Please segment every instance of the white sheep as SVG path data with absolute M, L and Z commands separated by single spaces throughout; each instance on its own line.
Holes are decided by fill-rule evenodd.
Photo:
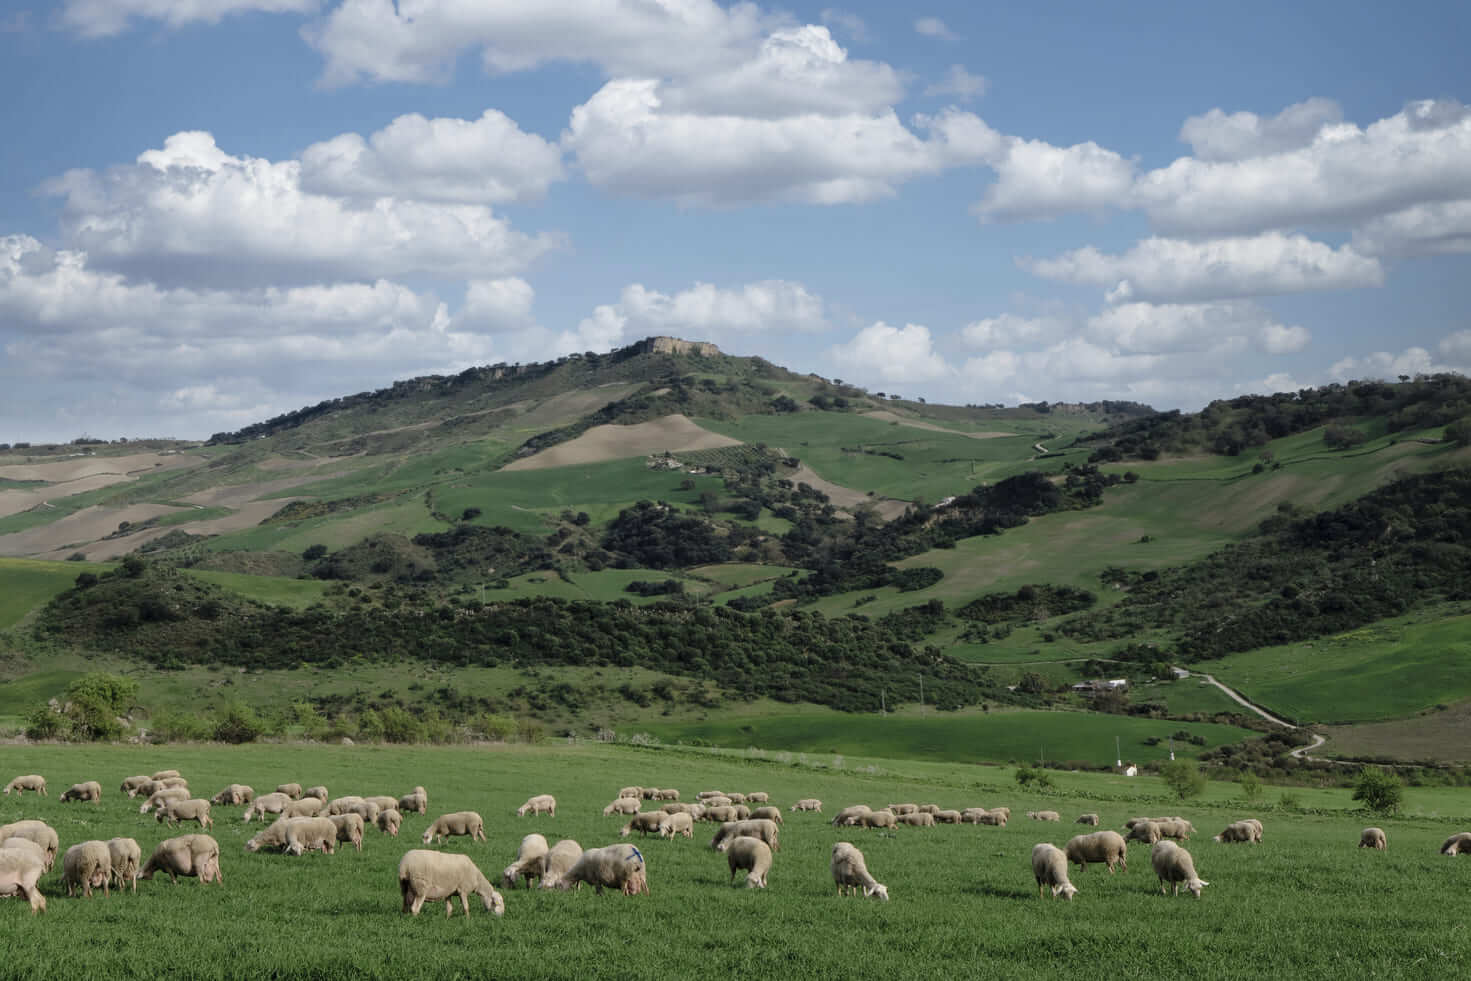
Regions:
M 126 888 L 130 883 L 132 891 L 136 894 L 138 877 L 141 864 L 141 849 L 136 839 L 124 837 L 115 837 L 106 842 L 109 851 L 111 871 L 115 884 L 121 889 Z
M 1136 841 L 1152 845 L 1162 840 L 1161 826 L 1156 822 L 1149 819 L 1133 825 L 1129 830 L 1127 841 Z
M 362 849 L 363 834 L 365 825 L 363 816 L 356 813 L 347 813 L 329 816 L 326 819 L 332 822 L 337 828 L 336 841 L 341 842 L 351 843 L 359 853 Z
M 582 854 L 583 850 L 579 843 L 571 839 L 562 839 L 550 848 L 546 862 L 546 868 L 541 883 L 541 889 L 560 888 L 561 883 Z
M 1471 853 L 1471 832 L 1460 832 L 1449 837 L 1440 848 L 1440 854 L 1450 856 L 1456 856 L 1464 852 Z M 3 829 L 0 829 L 0 836 L 3 836 Z
M 730 799 L 730 803 L 738 805 L 746 803 L 746 797 L 743 793 L 735 792 L 727 792 L 726 796 Z
M 703 813 L 703 806 L 697 803 L 677 802 L 664 803 L 659 809 L 664 813 L 683 813 L 693 815 L 697 813 Z
M 856 894 L 860 888 L 865 897 L 889 901 L 887 886 L 876 881 L 866 868 L 866 861 L 861 851 L 849 842 L 839 842 L 833 845 L 830 863 L 830 869 L 839 895 Z
M 213 881 L 223 885 L 223 879 L 220 867 L 218 842 L 211 836 L 203 834 L 189 834 L 165 840 L 158 845 L 140 872 L 139 877 L 150 881 L 156 871 L 167 872 L 175 885 L 179 875 L 197 877 L 201 885 Z
M 32 856 L 21 851 L 0 848 L 0 897 L 9 896 L 27 899 L 34 914 L 46 911 L 46 901 L 38 886 L 38 882 L 45 871 L 43 864 Z
M 528 889 L 533 888 L 533 881 L 545 877 L 549 852 L 549 847 L 546 839 L 542 834 L 533 833 L 525 836 L 521 841 L 516 860 L 503 871 L 502 884 L 504 888 L 514 889 L 518 878 L 524 878 Z
M 481 815 L 473 811 L 462 811 L 445 814 L 437 818 L 424 833 L 422 840 L 426 845 L 432 841 L 441 845 L 448 836 L 469 836 L 474 841 L 485 841 L 484 822 Z
M 1031 862 L 1035 880 L 1039 889 L 1039 898 L 1044 898 L 1046 890 L 1050 888 L 1054 899 L 1061 895 L 1068 900 L 1072 900 L 1078 891 L 1068 879 L 1068 859 L 1064 852 L 1052 844 L 1043 842 L 1034 845 L 1031 854 Z
M 822 809 L 822 800 L 814 798 L 805 798 L 797 801 L 791 806 L 790 811 L 794 812 L 801 811 L 813 811 L 821 813 Z
M 1181 840 L 1188 840 L 1190 835 L 1195 832 L 1195 828 L 1190 822 L 1178 817 L 1153 822 L 1157 827 L 1162 838 Z
M 726 851 L 731 883 L 733 886 L 736 871 L 742 869 L 747 870 L 746 888 L 766 888 L 768 875 L 773 859 L 771 848 L 762 840 L 749 837 L 739 837 L 731 842 L 729 847 Z
M 248 852 L 256 852 L 262 850 L 283 850 L 286 845 L 286 827 L 289 820 L 304 820 L 279 818 L 271 824 L 264 827 L 245 843 L 243 847 Z
M 1387 836 L 1382 829 L 1375 827 L 1367 827 L 1362 830 L 1358 848 L 1387 849 Z
M 901 803 L 899 804 L 889 804 L 885 808 L 897 816 L 902 816 L 907 814 L 919 812 L 919 805 L 912 803 Z
M 632 797 L 619 797 L 607 805 L 603 810 L 603 816 L 609 816 L 615 814 L 628 815 L 638 813 L 641 803 L 640 799 Z
M 101 784 L 97 781 L 88 781 L 75 784 L 62 793 L 60 802 L 83 801 L 88 801 L 96 803 L 100 803 L 102 796 Z
M 784 825 L 784 819 L 780 808 L 775 806 L 767 805 L 754 808 L 751 814 L 751 819 L 766 819 L 774 821 L 777 825 Z
M 1076 819 L 1075 823 L 1092 826 L 1097 826 L 1101 823 L 1098 813 L 1086 813 L 1081 815 Z
M 918 806 L 918 812 L 933 814 L 940 812 L 941 808 L 939 805 L 931 803 L 924 803 L 919 805 Z
M 922 827 L 933 827 L 936 823 L 936 818 L 933 813 L 920 811 L 912 812 L 898 817 L 898 822 L 907 826 Z
M 195 821 L 203 828 L 213 828 L 210 801 L 199 799 L 167 800 L 156 814 L 156 820 L 160 822 L 167 821 L 170 827 L 176 827 L 180 821 Z
M 747 803 L 764 804 L 770 803 L 769 793 L 762 791 L 757 792 L 747 793 L 745 796 Z
M 181 778 L 181 772 L 176 769 L 163 769 L 153 773 L 150 779 L 161 780 L 172 778 Z
M 69 896 L 74 896 L 79 889 L 84 897 L 90 897 L 94 887 L 103 887 L 105 897 L 110 895 L 109 884 L 112 872 L 111 857 L 106 841 L 88 840 L 70 846 L 63 856 L 63 883 Z
M 1117 866 L 1121 871 L 1127 872 L 1127 845 L 1123 837 L 1113 830 L 1103 830 L 1093 833 L 1078 835 L 1069 840 L 1064 849 L 1068 861 L 1077 863 L 1080 867 L 1080 871 L 1085 871 L 1087 862 L 1102 863 L 1106 865 L 1111 875 Z
M 516 810 L 517 817 L 523 817 L 528 814 L 539 815 L 545 813 L 554 818 L 556 813 L 556 800 L 553 795 L 544 794 L 531 797 Z
M 1184 884 L 1187 889 L 1195 898 L 1199 899 L 1203 887 L 1209 885 L 1207 881 L 1200 879 L 1196 872 L 1191 854 L 1170 840 L 1163 840 L 1154 844 L 1151 851 L 1151 862 L 1161 884 L 1161 892 L 1168 894 L 1170 885 L 1174 887 L 1174 895 L 1178 897 L 1180 885 Z
M 836 814 L 830 823 L 835 827 L 854 826 L 859 824 L 863 815 L 870 813 L 872 809 L 868 805 L 858 804 L 843 808 Z
M 170 788 L 188 788 L 188 780 L 180 776 L 174 775 L 155 779 L 155 790 L 159 787 Z
M 661 811 L 650 811 L 633 814 L 630 820 L 619 832 L 620 837 L 627 837 L 636 830 L 646 837 L 650 833 L 657 833 L 661 822 L 667 815 Z
M 263 818 L 267 815 L 280 815 L 292 801 L 286 794 L 279 792 L 274 792 L 257 796 L 249 805 L 244 814 L 243 822 L 249 822 L 254 815 L 258 815 Z
M 356 802 L 348 804 L 342 812 L 344 814 L 356 814 L 362 818 L 365 825 L 376 824 L 381 813 L 378 804 L 371 801 L 361 800 Z
M 897 816 L 887 808 L 875 811 L 870 811 L 861 815 L 858 822 L 860 826 L 868 829 L 879 828 L 894 829 L 897 825 Z
M 397 837 L 402 821 L 402 814 L 395 808 L 389 808 L 379 812 L 375 823 L 381 832 Z M 373 801 L 367 801 L 368 806 L 374 806 Z
M 329 798 L 328 788 L 323 785 L 311 786 L 302 792 L 302 797 L 314 797 L 326 803 Z
M 282 817 L 288 818 L 325 816 L 326 802 L 318 798 L 304 796 L 299 799 L 288 801 L 280 813 Z
M 778 826 L 774 822 L 764 819 L 749 819 L 723 823 L 711 841 L 710 848 L 719 851 L 725 851 L 733 840 L 740 837 L 751 837 L 758 838 L 770 846 L 773 851 L 780 850 L 780 834 Z
M 680 793 L 678 789 L 670 788 L 665 788 L 657 791 L 655 799 L 663 801 L 678 801 L 680 798 Z
M 617 794 L 617 798 L 625 798 L 640 799 L 642 796 L 642 788 L 639 786 L 628 786 L 620 789 Z
M 657 829 L 660 838 L 672 838 L 676 833 L 688 838 L 693 838 L 693 820 L 687 812 L 665 813 L 659 822 Z
M 35 842 L 25 838 L 13 837 L 0 840 L 0 850 L 8 850 L 18 852 L 34 859 L 43 865 L 43 872 L 49 870 L 50 865 L 45 848 Z
M 299 783 L 292 782 L 278 785 L 276 792 L 285 794 L 293 800 L 300 799 L 303 795 L 303 786 Z
M 733 800 L 729 795 L 722 794 L 704 798 L 700 800 L 707 808 L 712 807 L 727 807 L 735 805 Z
M 289 855 L 300 856 L 309 851 L 321 851 L 327 854 L 334 854 L 338 835 L 338 828 L 331 818 L 325 817 L 285 818 L 286 845 L 284 852 Z
M 700 819 L 704 821 L 715 822 L 726 822 L 740 819 L 739 811 L 735 805 L 707 806 Z
M 22 838 L 33 842 L 46 852 L 45 872 L 49 872 L 54 864 L 59 847 L 59 836 L 55 830 L 43 821 L 34 819 L 28 819 L 0 826 L 0 842 L 12 838 Z
M 397 802 L 397 809 L 404 813 L 412 811 L 427 815 L 427 806 L 428 800 L 427 793 L 422 786 L 416 786 L 410 793 L 402 796 Z
M 1028 812 L 1027 817 L 1033 820 L 1049 822 L 1058 822 L 1061 820 L 1059 812 L 1051 810 L 1036 811 Z
M 249 803 L 254 799 L 254 790 L 247 785 L 231 783 L 211 798 L 211 803 L 219 805 L 228 805 L 232 806 Z
M 125 778 L 122 782 L 121 787 L 121 792 L 131 798 L 135 796 L 143 786 L 151 782 L 152 778 L 145 775 L 136 775 Z
M 365 802 L 363 796 L 349 795 L 329 800 L 327 806 L 327 816 L 334 816 L 347 813 L 353 805 Z
M 187 788 L 179 787 L 159 788 L 152 792 L 139 809 L 140 814 L 146 813 L 151 809 L 162 810 L 166 803 L 173 801 L 186 800 L 190 799 L 190 793 Z
M 641 787 L 641 799 L 651 800 L 656 799 L 660 789 L 653 787 Z
M 933 816 L 936 823 L 955 824 L 962 823 L 962 814 L 959 810 L 951 809 L 944 809 L 935 811 Z
M 1257 843 L 1259 839 L 1259 832 L 1257 827 L 1252 821 L 1238 821 L 1230 824 L 1219 833 L 1213 836 L 1213 840 L 1219 843 Z
M 402 899 L 402 912 L 417 916 L 425 901 L 445 901 L 447 918 L 453 914 L 453 898 L 458 895 L 466 918 L 470 916 L 468 897 L 476 894 L 482 901 L 486 910 L 497 916 L 504 915 L 505 900 L 468 856 L 419 849 L 407 852 L 398 865 L 398 875 Z
M 705 790 L 697 792 L 697 800 L 705 801 L 717 797 L 726 797 L 725 792 L 718 790 Z
M 365 796 L 366 801 L 377 804 L 381 811 L 393 810 L 397 810 L 400 798 L 388 795 Z
M 585 850 L 558 884 L 563 890 L 582 882 L 594 886 L 599 895 L 604 888 L 617 888 L 626 895 L 646 894 L 650 892 L 647 880 L 646 863 L 640 850 L 629 842 Z

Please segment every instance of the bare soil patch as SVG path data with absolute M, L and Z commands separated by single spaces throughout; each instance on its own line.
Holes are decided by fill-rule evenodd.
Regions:
M 171 470 L 197 466 L 204 462 L 200 457 L 182 453 L 156 453 L 150 452 L 117 456 L 89 456 L 42 462 L 19 463 L 0 466 L 0 477 L 16 480 L 42 480 L 55 484 L 100 475 L 116 476 L 118 482 L 160 469 Z
M 870 497 L 866 493 L 831 482 L 821 477 L 804 462 L 790 476 L 794 483 L 804 483 L 828 495 L 831 503 L 836 507 L 850 511 L 864 504 L 872 504 L 880 515 L 886 520 L 890 520 L 901 515 L 908 506 L 908 502 L 877 496 Z
M 1380 757 L 1408 760 L 1428 760 L 1450 763 L 1471 763 L 1471 700 L 1453 705 L 1446 709 L 1405 719 L 1353 725 L 1322 727 L 1327 739 L 1326 750 L 1333 756 L 1362 759 Z
M 121 508 L 95 506 L 83 509 L 46 525 L 0 536 L 0 555 L 13 557 L 62 558 L 79 549 L 94 557 L 91 544 L 114 532 L 122 521 L 137 523 L 176 512 L 181 509 L 160 504 L 136 504 Z M 129 551 L 133 546 L 127 546 L 123 551 Z
M 654 453 L 691 451 L 739 445 L 741 441 L 706 430 L 682 414 L 676 414 L 629 426 L 607 425 L 593 427 L 577 438 L 508 464 L 503 470 L 529 470 L 603 462 Z

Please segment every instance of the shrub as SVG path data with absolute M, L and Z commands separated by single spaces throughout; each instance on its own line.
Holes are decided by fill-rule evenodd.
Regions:
M 517 725 L 514 719 L 505 715 L 493 713 L 488 713 L 481 718 L 479 728 L 488 740 L 502 742 L 509 740 L 517 732 Z
M 1042 789 L 1048 789 L 1053 787 L 1054 783 L 1050 775 L 1044 770 L 1039 768 L 1019 767 L 1015 772 L 1015 778 L 1018 784 L 1024 787 Z
M 405 710 L 396 706 L 390 706 L 382 710 L 381 715 L 384 741 L 395 743 L 411 743 L 419 741 L 422 735 L 422 728 L 418 720 Z
M 212 727 L 207 721 L 191 714 L 174 711 L 161 711 L 151 719 L 150 736 L 152 742 L 164 742 L 202 741 L 208 739 L 212 733 Z
M 25 732 L 26 737 L 33 740 L 54 739 L 61 736 L 65 727 L 65 721 L 61 715 L 53 710 L 48 706 L 41 706 L 28 717 Z
M 1195 760 L 1173 760 L 1162 768 L 1161 775 L 1167 786 L 1182 800 L 1198 796 L 1204 791 L 1207 781 Z
M 1356 781 L 1352 799 L 1362 801 L 1366 810 L 1378 814 L 1392 815 L 1400 810 L 1403 796 L 1403 783 L 1393 772 L 1376 767 L 1363 767 Z
M 234 703 L 224 709 L 214 725 L 213 736 L 215 740 L 233 744 L 252 742 L 260 737 L 265 727 L 254 711 L 244 704 Z
M 1253 771 L 1247 770 L 1240 776 L 1239 783 L 1243 795 L 1247 800 L 1254 801 L 1258 800 L 1263 794 L 1263 788 L 1260 780 Z

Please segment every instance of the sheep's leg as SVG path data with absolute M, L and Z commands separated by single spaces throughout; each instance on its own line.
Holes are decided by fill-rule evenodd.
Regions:
M 425 894 L 415 894 L 410 905 L 410 912 L 416 916 L 420 913 L 426 899 Z

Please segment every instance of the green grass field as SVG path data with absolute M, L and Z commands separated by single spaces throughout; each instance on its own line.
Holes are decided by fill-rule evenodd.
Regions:
M 1355 848 L 1364 816 L 1347 811 L 1347 792 L 1314 796 L 1317 815 L 1251 807 L 1222 798 L 1181 804 L 1163 797 L 1157 780 L 1072 776 L 1053 794 L 1021 793 L 1006 770 L 961 766 L 834 768 L 833 764 L 587 745 L 448 749 L 284 745 L 247 747 L 18 747 L 5 753 L 11 771 L 45 773 L 53 796 L 0 799 L 0 822 L 37 816 L 57 827 L 63 848 L 84 838 L 135 837 L 146 854 L 171 833 L 116 790 L 122 777 L 167 766 L 180 768 L 204 797 L 233 781 L 267 791 L 280 782 L 325 783 L 333 793 L 398 794 L 422 783 L 434 814 L 473 808 L 485 817 L 488 842 L 451 839 L 442 850 L 469 854 L 493 880 L 514 859 L 520 838 L 531 831 L 591 847 L 616 842 L 620 820 L 599 814 L 619 786 L 630 783 L 680 788 L 687 798 L 703 788 L 766 790 L 783 809 L 798 796 L 824 799 L 825 815 L 788 813 L 766 890 L 731 888 L 724 857 L 706 847 L 713 828 L 701 823 L 693 840 L 633 839 L 646 858 L 649 896 L 504 889 L 507 913 L 499 920 L 481 911 L 449 921 L 431 904 L 417 919 L 401 915 L 395 869 L 401 854 L 416 846 L 429 817 L 409 814 L 397 840 L 370 830 L 362 850 L 296 858 L 242 850 L 258 824 L 241 824 L 236 808 L 215 808 L 224 885 L 141 881 L 136 895 L 67 899 L 58 868 L 42 880 L 49 911 L 33 918 L 23 901 L 0 900 L 7 975 L 26 978 L 291 977 L 339 978 L 519 977 L 652 978 L 707 976 L 713 969 L 733 976 L 887 978 L 921 976 L 1052 978 L 1064 971 L 1105 977 L 1306 978 L 1459 976 L 1471 968 L 1471 941 L 1445 897 L 1459 895 L 1466 860 L 1441 858 L 1435 847 L 1471 813 L 1466 794 L 1436 798 L 1439 815 L 1384 821 L 1391 849 L 1383 854 Z M 1128 872 L 1072 871 L 1080 895 L 1071 903 L 1038 899 L 1027 856 L 1035 841 L 1065 842 L 1076 826 L 1030 822 L 1024 813 L 1042 807 L 1073 815 L 1095 810 L 1111 828 L 1136 813 L 1181 813 L 1200 830 L 1187 845 L 1208 885 L 1201 900 L 1160 896 L 1144 846 L 1131 846 Z M 826 817 L 845 803 L 901 801 L 1013 807 L 1009 827 L 944 826 L 887 833 L 829 827 Z M 831 845 L 851 839 L 891 894 L 889 903 L 836 897 L 828 868 Z M 1212 844 L 1207 835 L 1248 812 L 1263 818 L 1267 835 L 1260 846 Z M 105 797 L 99 805 L 58 803 L 59 790 L 82 778 L 102 781 Z M 558 817 L 516 819 L 512 811 L 532 793 L 557 795 Z
M 85 571 L 96 573 L 112 568 L 111 564 L 79 562 L 60 562 L 7 558 L 0 558 L 0 630 L 12 627 L 37 607 L 47 602 L 54 596 L 72 586 L 77 576 Z

